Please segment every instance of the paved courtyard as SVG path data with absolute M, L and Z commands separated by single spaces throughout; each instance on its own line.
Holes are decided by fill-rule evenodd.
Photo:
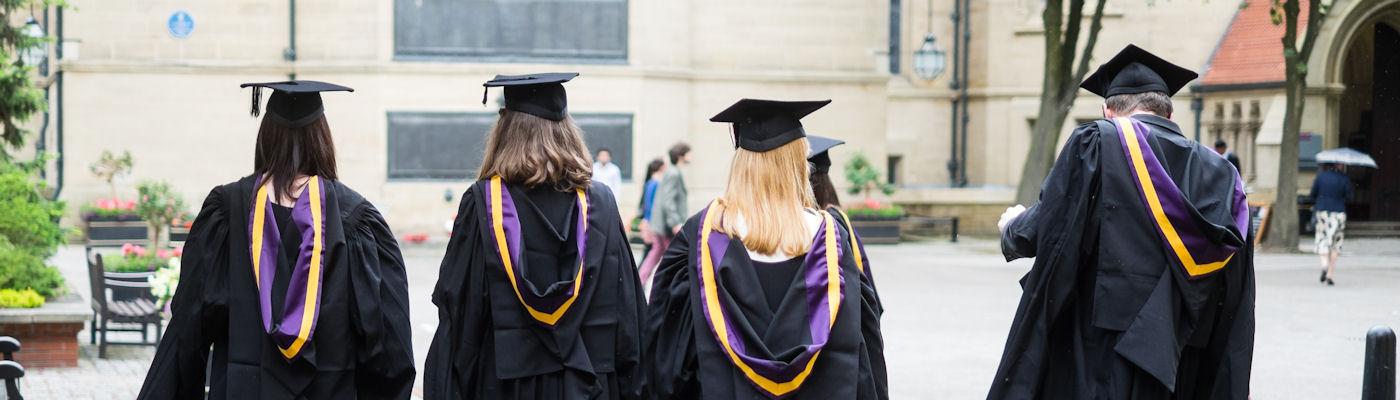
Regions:
M 1030 266 L 1029 260 L 1003 263 L 995 241 L 967 239 L 957 244 L 940 241 L 869 247 L 876 279 L 887 309 L 883 320 L 892 399 L 983 399 L 998 362 L 1004 340 L 1020 294 L 1018 280 Z M 1256 347 L 1252 399 L 1359 399 L 1365 332 L 1374 325 L 1400 326 L 1400 240 L 1348 240 L 1347 253 L 1341 260 L 1334 288 L 1317 283 L 1318 257 L 1308 254 L 1260 254 L 1256 260 L 1258 283 Z M 134 399 L 154 351 L 149 347 L 111 347 L 107 359 L 98 359 L 85 331 L 80 334 L 82 359 L 78 368 L 34 369 L 22 381 L 25 396 L 37 399 Z M 404 246 L 410 277 L 415 352 L 420 366 L 436 326 L 436 311 L 429 299 L 443 250 L 442 243 Z M 86 295 L 81 247 L 65 247 L 56 259 L 75 290 Z

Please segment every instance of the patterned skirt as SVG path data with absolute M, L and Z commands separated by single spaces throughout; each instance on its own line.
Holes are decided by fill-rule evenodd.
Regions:
M 1315 224 L 1315 250 L 1317 254 L 1326 254 L 1333 251 L 1340 252 L 1344 239 L 1344 231 L 1346 223 L 1346 212 L 1322 211 L 1319 210 L 1314 212 Z

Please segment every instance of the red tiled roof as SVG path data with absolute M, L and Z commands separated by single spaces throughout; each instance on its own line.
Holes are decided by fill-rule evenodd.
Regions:
M 1284 26 L 1272 24 L 1270 13 L 1271 2 L 1267 0 L 1246 0 L 1247 5 L 1238 12 L 1211 60 L 1208 69 L 1199 82 L 1199 86 L 1228 85 L 1283 82 L 1285 78 L 1282 39 L 1284 32 Z M 1303 0 L 1299 16 L 1299 36 L 1303 33 L 1307 20 L 1307 1 Z

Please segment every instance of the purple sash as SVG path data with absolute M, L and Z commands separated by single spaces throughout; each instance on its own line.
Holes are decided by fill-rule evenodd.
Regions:
M 1121 134 L 1123 149 L 1141 198 L 1148 207 L 1155 227 L 1170 253 L 1190 278 L 1200 278 L 1223 268 L 1237 251 L 1239 246 L 1213 243 L 1205 237 L 1190 214 L 1190 205 L 1149 147 L 1147 139 L 1152 133 L 1147 124 L 1127 118 L 1117 118 L 1112 120 Z M 1248 228 L 1247 208 L 1241 182 L 1237 177 L 1232 202 L 1235 223 L 1239 233 Z
M 491 218 L 491 228 L 504 269 L 517 298 L 535 320 L 551 328 L 555 326 L 578 297 L 585 272 L 585 257 L 588 208 L 587 195 L 581 190 L 577 191 L 579 206 L 579 216 L 576 231 L 579 267 L 571 285 L 567 292 L 545 296 L 537 294 L 523 277 L 523 272 L 518 264 L 522 247 L 521 229 L 517 211 L 509 191 L 504 188 L 499 177 L 493 177 L 486 189 L 488 212 Z
M 809 334 L 812 340 L 790 363 L 756 357 L 747 352 L 745 342 L 732 327 L 735 317 L 720 303 L 716 265 L 726 252 L 730 239 L 726 234 L 713 235 L 714 218 L 720 208 L 717 200 L 706 209 L 697 245 L 700 249 L 698 268 L 705 316 L 715 339 L 725 351 L 733 365 L 742 372 L 749 382 L 770 398 L 779 399 L 795 393 L 812 371 L 816 360 L 827 343 L 843 298 L 844 278 L 840 273 L 838 261 L 840 257 L 839 238 L 831 215 L 822 210 L 823 223 L 804 261 L 802 272 L 805 282 Z
M 323 274 L 325 214 L 324 186 L 320 178 L 312 175 L 306 183 L 306 194 L 299 197 L 292 208 L 292 218 L 303 239 L 285 296 L 281 318 L 274 323 L 271 298 L 273 282 L 281 248 L 280 232 L 274 215 L 268 211 L 272 204 L 261 176 L 256 180 L 258 188 L 251 213 L 249 231 L 254 278 L 257 284 L 263 325 L 285 358 L 291 360 L 299 356 L 305 344 L 313 334 L 319 315 L 321 284 Z

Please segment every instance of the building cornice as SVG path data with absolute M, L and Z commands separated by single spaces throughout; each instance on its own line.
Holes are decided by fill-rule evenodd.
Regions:
M 367 62 L 301 61 L 290 63 L 278 61 L 259 62 L 207 61 L 152 61 L 82 60 L 60 62 L 60 68 L 65 71 L 81 73 L 200 74 L 258 73 L 273 74 L 343 74 L 490 75 L 506 70 L 554 70 L 565 69 L 580 72 L 590 76 L 679 80 L 782 83 L 827 83 L 861 85 L 885 85 L 893 78 L 890 74 L 875 72 L 780 70 L 719 70 L 653 66 L 590 64 L 561 65 L 557 64 L 483 63 L 371 61 Z

